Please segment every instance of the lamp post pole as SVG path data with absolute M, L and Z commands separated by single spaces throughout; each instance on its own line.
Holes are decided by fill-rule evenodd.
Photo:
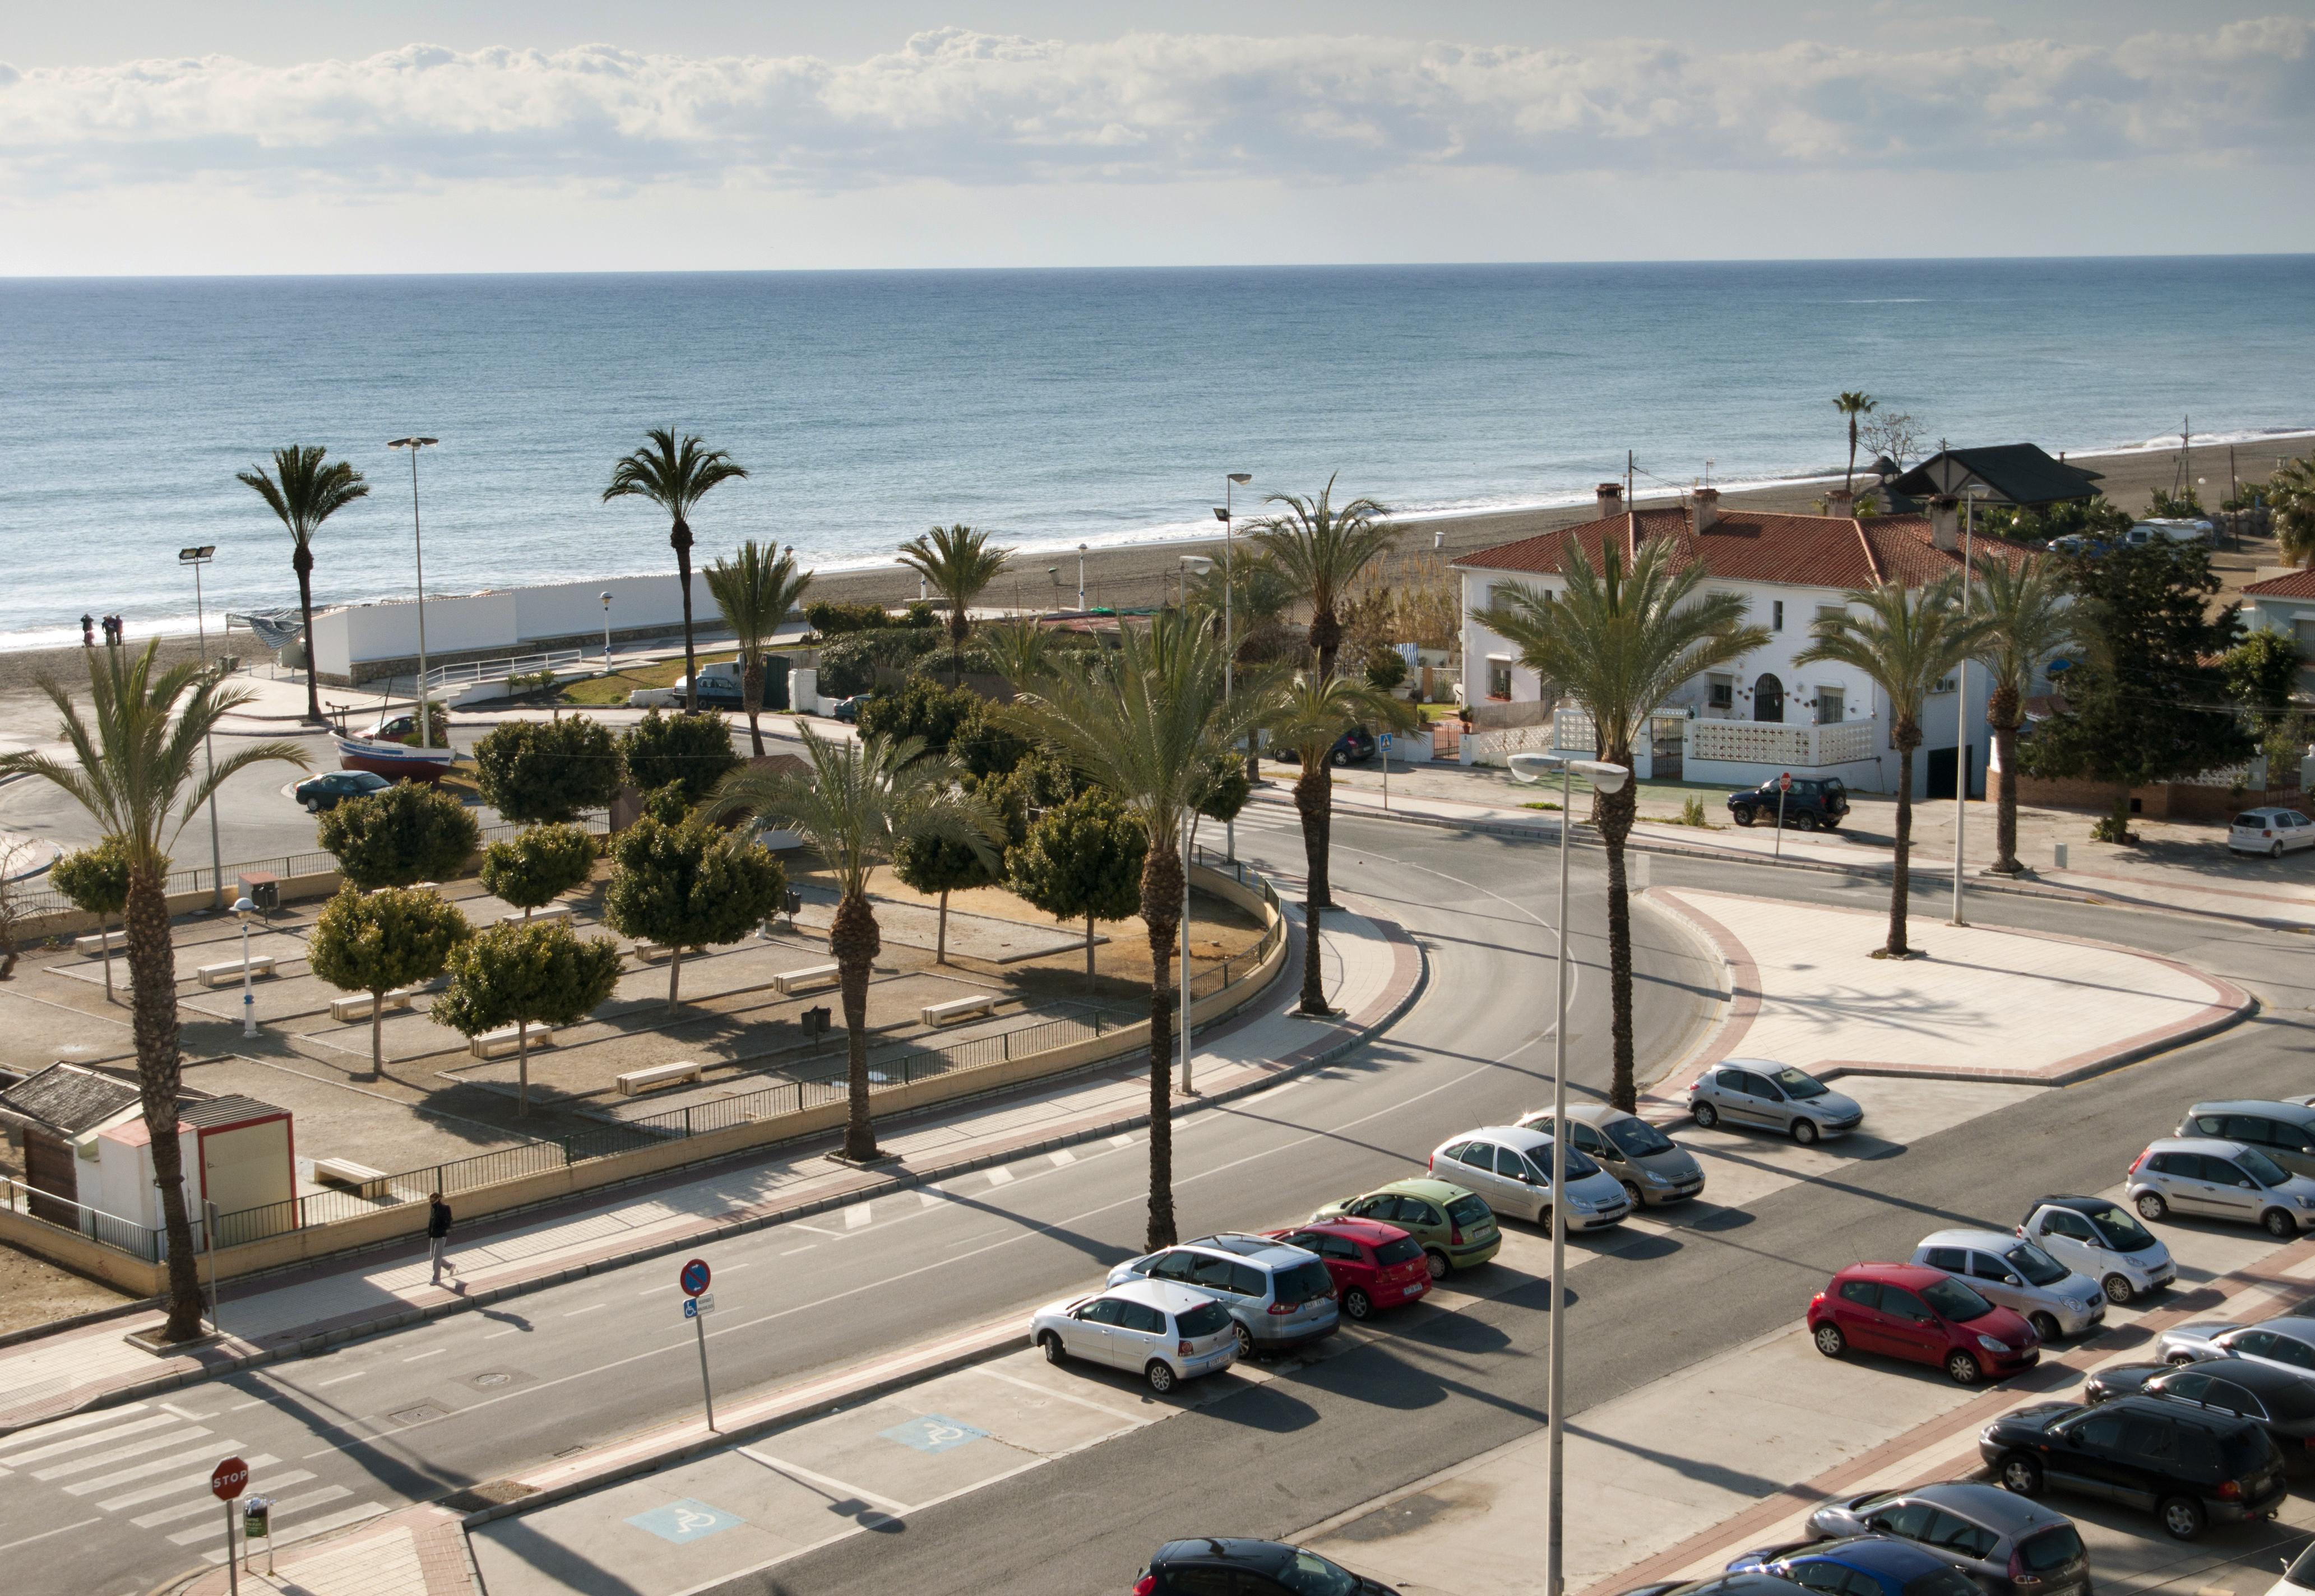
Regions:
M 243 1011 L 243 1034 L 244 1038 L 253 1038 L 260 1034 L 254 1015 L 249 948 L 249 917 L 254 907 L 251 899 L 245 895 L 236 900 L 234 908 L 240 921 L 244 978 Z
M 605 638 L 604 657 L 605 672 L 608 673 L 611 667 L 611 624 L 610 616 L 612 595 L 607 590 L 599 595 L 604 613 L 604 634 Z
M 420 518 L 418 455 L 423 448 L 438 445 L 439 439 L 414 435 L 390 441 L 388 448 L 408 450 L 412 467 L 413 532 L 417 592 L 419 726 L 421 749 L 430 749 L 430 698 L 427 679 L 427 651 L 423 606 L 422 529 Z
M 1180 1091 L 1185 1096 L 1193 1093 L 1193 1054 L 1191 1036 L 1190 909 L 1189 875 L 1193 809 L 1185 803 L 1183 812 L 1180 843 L 1184 882 L 1181 907 L 1180 951 Z
M 1965 909 L 1965 847 L 1970 742 L 1970 715 L 1968 699 L 1968 659 L 1965 656 L 1958 666 L 1956 680 L 1956 817 L 1951 924 L 1956 927 L 1967 927 Z M 1963 623 L 1967 624 L 1974 572 L 1974 510 L 1983 490 L 1973 483 L 1965 493 L 1965 564 L 1961 611 Z
M 197 635 L 201 663 L 206 668 L 207 662 L 202 567 L 214 556 L 215 545 L 201 545 L 180 549 L 179 561 L 191 567 L 196 583 L 197 608 Z M 221 849 L 216 794 L 213 791 L 208 805 L 212 844 L 212 909 L 223 907 Z M 204 755 L 207 772 L 214 774 L 213 740 L 209 732 L 204 732 Z
M 1082 542 L 1078 546 L 1078 611 L 1082 616 L 1087 609 L 1086 570 L 1085 563 L 1088 545 Z
M 1251 473 L 1231 472 L 1225 474 L 1225 506 L 1215 511 L 1225 527 L 1225 703 L 1230 700 L 1234 687 L 1234 486 L 1250 483 Z M 1225 823 L 1227 858 L 1235 864 L 1235 817 Z

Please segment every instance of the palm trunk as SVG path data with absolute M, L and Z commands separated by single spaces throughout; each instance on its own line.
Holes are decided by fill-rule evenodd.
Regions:
M 1844 492 L 1853 492 L 1854 464 L 1858 445 L 1858 423 L 1853 412 L 1849 419 L 1849 461 L 1844 481 Z
M 110 935 L 111 927 L 109 916 L 100 916 L 100 935 L 102 955 L 106 1001 L 111 1005 L 115 999 L 112 974 L 112 964 Z
M 1308 640 L 1316 656 L 1317 673 L 1322 679 L 1333 674 L 1341 643 L 1342 628 L 1330 595 L 1314 596 L 1314 612 L 1308 633 Z
M 683 626 L 687 686 L 686 696 L 686 713 L 696 713 L 698 707 L 691 581 L 690 553 L 692 539 L 687 522 L 679 514 L 674 520 L 670 540 L 678 558 Z
M 518 1021 L 519 1117 L 528 1117 L 528 1020 Z
M 669 1012 L 671 1015 L 678 1011 L 679 1000 L 679 973 L 682 953 L 681 947 L 670 942 L 670 980 L 668 1002 Z
M 1305 962 L 1301 994 L 1298 1012 L 1307 1016 L 1326 1017 L 1331 1014 L 1326 999 L 1323 982 L 1321 927 L 1323 906 L 1314 899 L 1306 898 L 1305 944 L 1304 948 Z
M 309 547 L 300 542 L 293 556 L 293 568 L 297 576 L 299 590 L 308 702 L 306 719 L 320 723 L 324 720 L 318 700 L 317 666 L 312 628 L 311 573 L 313 560 Z
M 1153 829 L 1142 878 L 1142 909 L 1152 961 L 1150 996 L 1150 1051 L 1149 1185 L 1147 1246 L 1150 1251 L 1172 1245 L 1177 1238 L 1171 1181 L 1171 1064 L 1174 1032 L 1174 999 L 1171 970 L 1174 944 L 1178 931 L 1184 878 L 1171 824 Z
M 761 654 L 750 652 L 743 667 L 743 704 L 749 726 L 752 755 L 761 758 L 765 749 L 759 725 L 764 680 Z
M 874 959 L 881 950 L 881 931 L 865 898 L 847 895 L 839 901 L 830 929 L 830 948 L 838 967 L 839 987 L 847 1030 L 848 1113 L 844 1156 L 856 1162 L 867 1162 L 879 1157 L 871 1122 L 867 1063 L 866 1005 Z
M 1332 907 L 1327 867 L 1331 794 L 1331 772 L 1323 757 L 1314 759 L 1305 749 L 1302 767 L 1294 789 L 1294 802 L 1301 820 L 1306 858 L 1306 901 L 1322 908 Z
M 1900 785 L 1894 829 L 1894 854 L 1889 924 L 1884 955 L 1901 959 L 1910 955 L 1907 933 L 1910 884 L 1910 847 L 1913 812 L 1912 801 L 1914 747 L 1920 740 L 1919 730 L 1901 726 L 1898 735 L 1900 757 Z
M 1635 784 L 1628 782 L 1616 794 L 1595 792 L 1594 816 L 1602 836 L 1607 858 L 1608 923 L 1611 1005 L 1611 1104 L 1627 1112 L 1636 1112 L 1636 1093 L 1634 1053 L 1632 938 L 1625 848 L 1636 812 L 1637 793 Z M 1630 769 L 1632 751 L 1626 748 L 1609 751 L 1603 758 Z M 1562 827 L 1574 824 L 1573 814 L 1562 812 Z M 1565 909 L 1560 935 L 1567 935 Z
M 945 886 L 941 889 L 936 924 L 936 964 L 945 965 L 945 935 L 949 903 L 950 889 Z
M 200 1334 L 202 1298 L 183 1185 L 177 1107 L 181 1078 L 178 1017 L 170 927 L 162 876 L 157 869 L 133 867 L 124 917 L 132 997 L 132 1027 L 137 1054 L 139 1093 L 159 1195 L 167 1253 L 169 1314 L 162 1333 L 164 1341 L 183 1341 Z
M 2023 869 L 2017 857 L 2016 733 L 2015 709 L 2005 710 L 2000 701 L 2004 688 L 1995 693 L 1993 735 L 1997 758 L 2001 767 L 2002 778 L 1997 802 L 1997 857 L 1991 867 L 1996 873 L 2018 874 Z

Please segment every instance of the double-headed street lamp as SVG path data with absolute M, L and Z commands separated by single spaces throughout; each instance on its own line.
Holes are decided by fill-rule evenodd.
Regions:
M 420 714 L 420 747 L 430 748 L 430 705 L 427 679 L 427 657 L 423 608 L 422 534 L 420 519 L 418 479 L 418 456 L 422 448 L 437 446 L 439 439 L 414 435 L 391 440 L 387 448 L 410 451 L 412 483 L 413 543 L 416 559 L 417 609 L 419 656 L 417 682 Z
M 181 548 L 177 556 L 181 564 L 191 567 L 196 583 L 197 630 L 201 663 L 207 665 L 204 601 L 201 572 L 203 566 L 213 559 L 216 545 L 198 545 Z M 221 853 L 216 795 L 212 790 L 208 805 L 212 847 L 213 908 L 223 905 Z M 213 742 L 209 732 L 204 732 L 205 765 L 209 775 L 214 775 Z
M 1558 1198 L 1565 1184 L 1567 1131 L 1566 1091 L 1569 980 L 1569 869 L 1574 776 L 1581 773 L 1601 794 L 1614 794 L 1622 788 L 1632 774 L 1627 767 L 1598 760 L 1572 758 L 1556 754 L 1520 753 L 1510 757 L 1512 776 L 1525 784 L 1541 783 L 1556 769 L 1564 786 L 1560 819 L 1555 1052 L 1552 1122 L 1551 1243 L 1547 1404 L 1548 1467 L 1546 1596 L 1563 1596 L 1564 1407 L 1565 1219 Z

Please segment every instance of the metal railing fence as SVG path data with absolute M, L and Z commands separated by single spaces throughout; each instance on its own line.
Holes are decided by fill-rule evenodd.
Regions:
M 0 1209 L 63 1230 L 75 1232 L 149 1264 L 158 1262 L 166 1252 L 163 1232 L 30 1186 L 11 1177 L 0 1176 Z M 194 1219 L 197 1246 L 200 1222 Z

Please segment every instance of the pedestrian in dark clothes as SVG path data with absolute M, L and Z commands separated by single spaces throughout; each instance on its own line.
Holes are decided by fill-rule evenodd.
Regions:
M 439 1285 L 445 1264 L 444 1247 L 453 1222 L 453 1213 L 439 1190 L 430 1195 L 428 1231 L 432 1274 L 430 1283 Z M 455 1264 L 450 1268 L 455 1274 Z
M 95 641 L 93 632 L 95 622 L 93 616 L 84 613 L 80 621 L 83 632 L 84 648 L 93 648 Z

